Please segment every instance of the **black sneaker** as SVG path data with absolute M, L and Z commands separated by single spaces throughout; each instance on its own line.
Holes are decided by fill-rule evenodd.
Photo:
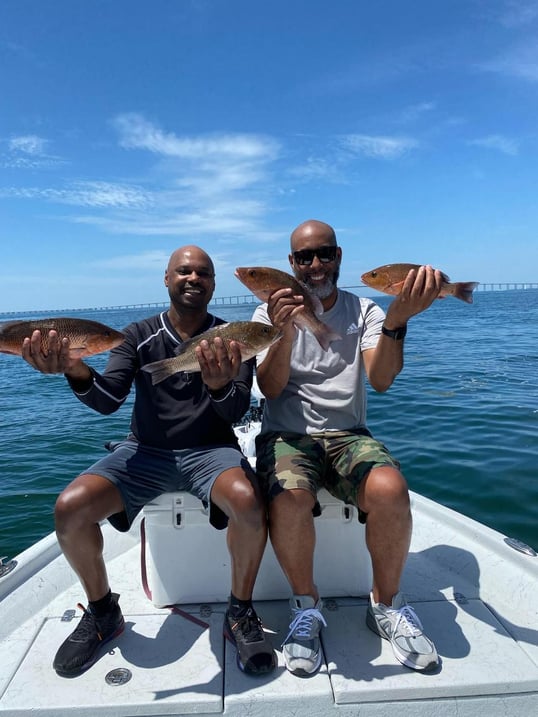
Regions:
M 277 662 L 275 653 L 270 641 L 265 634 L 262 627 L 262 623 L 255 611 L 251 606 L 243 617 L 236 618 L 232 617 L 227 610 L 224 621 L 224 635 L 235 645 L 237 652 L 237 664 L 239 669 L 250 675 L 262 675 L 271 672 L 275 667 Z
M 96 618 L 90 611 L 80 604 L 77 606 L 83 610 L 83 615 L 78 625 L 62 644 L 58 650 L 54 659 L 53 666 L 58 675 L 65 677 L 73 677 L 79 675 L 93 665 L 97 659 L 101 646 L 105 644 L 124 631 L 124 619 L 118 603 L 119 594 L 112 593 L 113 607 L 104 617 Z

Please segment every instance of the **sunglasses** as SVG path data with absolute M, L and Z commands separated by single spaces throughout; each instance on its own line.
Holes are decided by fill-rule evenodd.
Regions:
M 311 265 L 315 255 L 321 263 L 328 263 L 335 260 L 337 252 L 337 246 L 323 246 L 316 249 L 306 249 L 293 252 L 293 256 L 294 260 L 298 265 L 305 266 Z

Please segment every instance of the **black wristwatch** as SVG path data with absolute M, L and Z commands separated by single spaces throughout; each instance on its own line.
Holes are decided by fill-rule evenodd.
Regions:
M 395 340 L 402 340 L 405 338 L 407 331 L 407 326 L 400 327 L 393 330 L 388 329 L 383 325 L 381 329 L 382 333 L 386 336 Z

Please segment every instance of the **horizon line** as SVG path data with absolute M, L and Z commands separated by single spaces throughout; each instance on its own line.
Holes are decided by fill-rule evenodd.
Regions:
M 170 301 L 159 301 L 151 302 L 146 302 L 75 308 L 45 309 L 27 309 L 0 311 L 0 316 L 6 316 L 50 313 L 55 314 L 62 312 L 83 312 L 124 310 L 128 309 L 168 307 Z M 247 306 L 263 303 L 252 294 L 236 295 L 215 297 L 209 302 L 208 307 L 235 308 L 243 305 Z M 489 291 L 527 290 L 538 289 L 538 282 L 483 282 L 478 285 L 475 290 L 484 292 Z M 370 289 L 363 285 L 349 285 L 338 288 L 345 289 Z M 368 296 L 364 297 L 377 299 L 389 295 L 377 291 L 373 297 Z

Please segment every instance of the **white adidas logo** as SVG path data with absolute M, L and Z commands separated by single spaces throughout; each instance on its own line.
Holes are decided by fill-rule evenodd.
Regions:
M 346 332 L 347 335 L 354 334 L 359 332 L 359 328 L 357 324 L 353 322 L 354 323 L 351 323 Z

